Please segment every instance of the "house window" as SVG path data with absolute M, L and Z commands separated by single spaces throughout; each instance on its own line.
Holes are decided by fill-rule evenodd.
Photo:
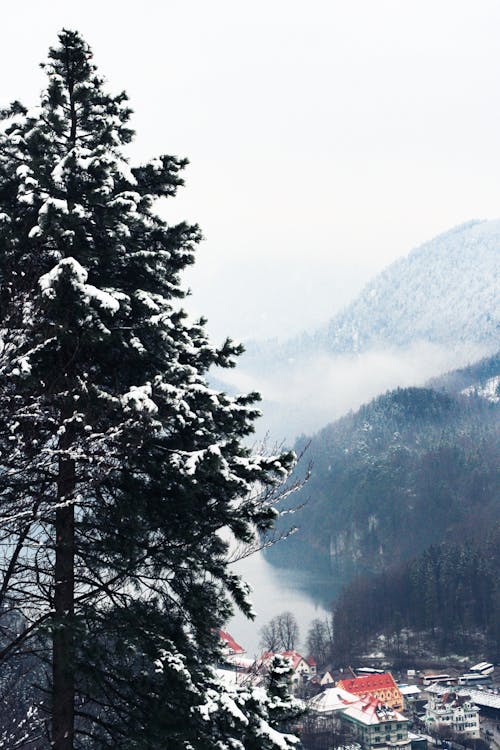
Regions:
M 397 734 L 397 739 L 400 740 L 404 737 L 403 736 L 402 734 Z

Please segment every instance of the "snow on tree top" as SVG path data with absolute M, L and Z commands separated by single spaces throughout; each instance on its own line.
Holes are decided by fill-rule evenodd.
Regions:
M 39 284 L 43 295 L 49 299 L 55 299 L 56 295 L 56 287 L 62 276 L 66 273 L 75 289 L 81 291 L 87 303 L 94 299 L 97 302 L 98 306 L 109 311 L 113 314 L 117 312 L 120 306 L 118 299 L 109 292 L 86 283 L 88 277 L 88 273 L 84 267 L 73 257 L 67 257 L 58 262 L 51 271 L 41 276 L 39 280 Z

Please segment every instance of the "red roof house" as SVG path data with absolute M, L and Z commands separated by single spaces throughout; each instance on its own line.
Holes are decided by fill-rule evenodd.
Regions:
M 310 668 L 311 674 L 316 675 L 317 673 L 317 663 L 313 656 L 308 656 L 306 660 Z
M 391 673 L 386 673 L 382 674 L 372 674 L 338 681 L 337 685 L 350 693 L 355 695 L 368 697 L 373 696 L 390 707 L 398 711 L 403 709 L 403 698 L 397 686 Z
M 231 635 L 221 629 L 219 631 L 219 635 L 223 643 L 229 654 L 241 654 L 245 653 L 245 649 L 237 643 Z
M 294 650 L 287 651 L 281 652 L 281 656 L 288 658 L 292 663 L 294 671 L 296 671 L 299 666 L 302 662 L 307 665 L 306 660 L 298 652 Z

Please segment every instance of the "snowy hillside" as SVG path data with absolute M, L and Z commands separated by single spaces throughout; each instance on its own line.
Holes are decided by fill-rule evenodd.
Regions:
M 347 309 L 331 321 L 327 333 L 328 347 L 337 352 L 360 351 L 385 345 L 406 346 L 411 342 L 421 340 L 442 345 L 481 344 L 497 347 L 500 329 L 498 297 L 500 269 L 500 220 L 487 222 L 471 222 L 437 237 L 413 251 L 406 257 L 394 263 L 378 276 Z
M 500 220 L 490 221 L 472 221 L 451 230 L 420 246 L 392 264 L 370 282 L 356 299 L 321 329 L 292 339 L 280 346 L 276 341 L 248 345 L 248 364 L 263 366 L 268 355 L 289 358 L 316 351 L 335 354 L 355 354 L 371 350 L 406 347 L 418 341 L 454 348 L 470 345 L 492 351 L 497 348 L 500 335 L 500 311 L 498 300 L 500 273 Z
M 498 403 L 500 400 L 500 375 L 487 380 L 483 384 L 476 386 L 470 386 L 461 392 L 465 395 L 473 395 L 481 397 L 493 403 Z
M 270 341 L 250 344 L 235 370 L 221 373 L 227 388 L 245 391 L 255 389 L 264 395 L 260 435 L 269 431 L 273 437 L 290 439 L 301 432 L 311 432 L 390 388 L 423 384 L 429 378 L 468 364 L 497 350 L 500 337 L 498 294 L 500 271 L 500 220 L 468 223 L 439 236 L 395 262 L 373 279 L 356 299 L 322 328 L 284 342 Z

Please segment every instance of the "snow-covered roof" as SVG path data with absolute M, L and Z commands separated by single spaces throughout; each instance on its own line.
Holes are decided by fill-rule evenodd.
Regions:
M 307 661 L 301 654 L 294 650 L 287 651 L 281 652 L 282 656 L 291 660 L 292 664 L 294 670 L 296 670 L 299 665 L 302 661 L 309 666 Z
M 217 676 L 221 683 L 227 687 L 231 687 L 237 684 L 238 680 L 237 679 L 238 675 L 236 671 L 231 669 L 225 669 L 217 668 L 216 671 Z
M 477 690 L 466 687 L 454 687 L 453 692 L 462 696 L 469 696 L 472 702 L 478 706 L 493 708 L 500 710 L 500 694 L 493 693 L 483 690 Z M 426 689 L 426 692 L 436 695 L 441 695 L 447 692 L 449 693 L 451 689 L 438 685 L 433 685 Z
M 229 653 L 225 658 L 226 662 L 236 667 L 247 671 L 253 667 L 255 663 L 254 659 L 237 654 Z
M 277 652 L 276 653 L 269 651 L 264 651 L 260 658 L 260 663 L 263 664 L 270 662 L 275 655 L 279 655 L 290 660 L 294 672 L 302 661 L 305 665 L 309 667 L 308 661 L 304 658 L 301 654 L 294 650 L 289 651 Z
M 476 672 L 493 671 L 494 665 L 488 662 L 481 662 L 469 668 L 471 672 Z M 490 379 L 487 383 L 492 383 L 490 382 L 495 381 L 495 386 L 497 389 L 500 384 L 500 375 L 495 378 Z M 500 396 L 497 400 L 500 400 Z
M 342 710 L 359 701 L 358 697 L 338 687 L 333 687 L 325 690 L 309 700 L 308 705 L 310 709 L 318 713 L 330 713 Z
M 383 724 L 390 721 L 407 722 L 408 720 L 404 715 L 380 701 L 373 696 L 366 699 L 359 700 L 358 702 L 348 707 L 343 711 L 343 715 L 366 725 L 374 725 Z

